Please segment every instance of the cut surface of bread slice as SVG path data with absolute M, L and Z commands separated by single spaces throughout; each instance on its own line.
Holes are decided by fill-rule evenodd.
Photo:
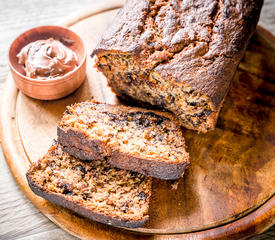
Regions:
M 118 105 L 103 104 L 95 102 L 82 102 L 68 107 L 58 127 L 58 141 L 64 151 L 74 156 L 84 160 L 93 160 L 107 156 L 110 164 L 119 168 L 130 170 L 162 179 L 176 179 L 182 176 L 186 167 L 189 163 L 189 156 L 185 149 L 185 143 L 180 126 L 171 114 L 165 112 Z
M 149 201 L 151 193 L 151 178 L 137 173 L 112 167 L 107 163 L 106 159 L 102 159 L 93 161 L 82 161 L 69 155 L 63 151 L 58 145 L 54 145 L 49 150 L 44 157 L 37 162 L 32 164 L 26 175 L 30 187 L 34 193 L 53 203 L 74 211 L 83 216 L 93 220 L 115 226 L 131 227 L 133 228 L 142 226 L 148 218 Z

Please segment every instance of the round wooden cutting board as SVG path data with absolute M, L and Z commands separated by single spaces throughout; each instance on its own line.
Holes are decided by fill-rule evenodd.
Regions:
M 227 238 L 237 239 L 250 236 L 263 231 L 275 223 L 275 81 L 275 42 L 274 37 L 263 29 L 259 27 L 252 38 L 245 55 L 235 76 L 234 81 L 219 118 L 216 130 L 203 135 L 192 131 L 184 132 L 191 159 L 191 165 L 183 177 L 177 184 L 171 181 L 153 180 L 153 192 L 150 205 L 150 219 L 142 228 L 134 229 L 125 229 L 113 227 L 91 221 L 63 208 L 57 206 L 33 194 L 27 184 L 25 174 L 31 162 L 35 161 L 45 153 L 56 136 L 56 127 L 67 105 L 93 98 L 99 101 L 110 103 L 118 103 L 115 96 L 107 86 L 106 79 L 94 69 L 92 60 L 88 56 L 87 67 L 87 78 L 82 86 L 70 96 L 59 100 L 51 101 L 40 101 L 27 97 L 16 89 L 12 77 L 8 76 L 5 90 L 3 94 L 1 112 L 1 138 L 3 151 L 12 173 L 23 191 L 30 199 L 45 215 L 59 226 L 74 235 L 83 239 L 195 239 L 220 239 Z M 107 26 L 112 20 L 121 5 L 121 0 L 115 4 L 112 0 L 111 4 L 97 5 L 93 9 L 71 19 L 64 24 L 69 27 L 81 36 L 87 48 L 87 54 L 91 53 Z M 177 185 L 177 189 L 171 187 Z

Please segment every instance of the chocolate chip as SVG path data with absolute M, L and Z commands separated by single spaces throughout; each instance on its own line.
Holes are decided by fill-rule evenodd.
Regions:
M 65 114 L 70 114 L 69 110 L 67 108 L 65 111 Z
M 131 171 L 130 174 L 132 177 L 137 177 L 139 173 Z
M 157 126 L 158 125 L 162 124 L 164 120 L 162 119 L 164 118 L 157 118 L 156 121 Z
M 127 83 L 129 83 L 129 84 L 133 82 L 133 78 L 131 73 L 126 73 L 127 81 L 128 79 Z
M 144 175 L 141 175 L 140 178 L 140 183 L 141 183 L 146 180 L 145 179 L 146 177 Z
M 147 199 L 147 195 L 142 191 L 143 192 L 140 192 L 138 196 L 140 199 L 141 200 L 145 201 Z
M 163 140 L 163 135 L 158 135 L 158 141 L 162 142 Z
M 105 172 L 109 171 L 111 169 L 108 165 L 107 167 L 104 167 L 103 170 Z
M 140 111 L 135 111 L 137 112 L 132 112 L 131 111 L 130 116 L 135 117 L 137 115 L 142 115 L 144 113 Z
M 175 97 L 171 95 L 170 100 L 171 101 L 168 103 L 171 103 L 169 104 L 174 103 L 175 99 Z
M 108 115 L 111 121 L 112 120 L 113 121 L 117 120 L 117 116 L 113 114 L 109 113 L 108 114 Z
M 92 148 L 94 152 L 98 152 L 99 150 L 98 146 L 96 145 L 91 145 L 91 149 Z
M 69 196 L 74 196 L 74 193 L 72 192 L 63 193 L 65 192 L 62 193 L 65 194 Z
M 129 209 L 129 201 L 124 202 L 120 207 L 120 210 L 124 212 L 125 214 Z
M 145 117 L 145 113 L 144 113 L 140 111 L 135 111 L 137 112 L 131 112 L 130 115 L 135 123 L 139 126 L 144 127 L 148 127 L 150 125 L 150 121 Z
M 230 18 L 231 13 L 231 9 L 227 7 L 226 9 L 225 7 L 224 14 L 226 18 Z
M 216 15 L 218 11 L 218 3 L 216 2 L 212 2 L 214 3 L 210 4 L 209 8 L 210 12 L 210 16 L 212 17 L 216 16 Z
M 198 104 L 195 102 L 189 102 L 187 103 L 191 106 L 196 106 Z
M 168 119 L 164 117 L 158 115 L 153 112 L 147 112 L 143 113 L 144 116 L 148 116 L 152 118 L 153 118 L 153 122 L 158 125 L 162 124 L 164 120 L 164 119 Z M 149 124 L 150 126 L 150 122 L 146 122 L 148 127 Z
M 203 115 L 209 116 L 212 112 L 211 110 L 204 110 L 203 113 Z
M 87 173 L 85 169 L 85 167 L 84 167 L 80 164 L 78 165 L 77 166 L 82 173 L 85 174 Z
M 69 195 L 73 195 L 71 194 L 72 192 L 72 188 L 70 184 L 68 183 L 64 183 L 63 185 L 62 183 L 60 187 L 63 188 L 63 194 Z
M 100 68 L 103 72 L 104 68 L 103 65 L 99 64 L 97 65 L 99 69 Z
M 137 125 L 143 126 L 144 127 L 148 127 L 150 125 L 150 121 L 148 119 L 144 118 L 138 118 L 140 119 L 136 119 L 136 121 L 135 121 Z
M 86 200 L 90 197 L 90 194 L 88 193 L 84 193 L 83 199 Z
M 87 173 L 86 168 L 85 170 L 85 166 L 84 168 L 81 164 L 78 164 L 76 167 L 83 173 L 82 176 L 82 178 L 84 178 L 86 173 Z

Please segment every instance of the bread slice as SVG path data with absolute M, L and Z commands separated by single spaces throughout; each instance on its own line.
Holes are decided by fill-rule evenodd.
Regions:
M 45 156 L 37 162 L 32 164 L 26 175 L 30 187 L 34 193 L 53 203 L 74 211 L 87 218 L 100 222 L 116 226 L 120 226 L 134 228 L 142 226 L 148 218 L 149 201 L 151 193 L 151 178 L 134 172 L 118 169 L 111 166 L 107 163 L 106 159 L 100 159 L 90 162 L 81 161 L 63 152 L 59 146 L 53 145 L 49 150 Z
M 201 0 L 192 1 L 180 0 L 169 1 L 163 0 L 154 1 L 144 0 L 128 0 L 113 21 L 109 28 L 105 31 L 99 44 L 91 55 L 96 57 L 96 67 L 107 77 L 109 85 L 118 96 L 144 102 L 164 108 L 174 113 L 184 127 L 203 132 L 214 129 L 219 112 L 229 88 L 235 72 L 258 21 L 263 0 L 237 0 L 233 1 Z
M 108 162 L 112 165 L 119 168 L 135 171 L 143 174 L 163 179 L 176 179 L 182 176 L 185 169 L 189 163 L 189 156 L 185 149 L 185 142 L 179 125 L 172 115 L 168 113 L 160 111 L 154 111 L 141 108 L 127 107 L 128 106 L 103 104 L 95 102 L 84 102 L 68 107 L 58 127 L 58 141 L 64 151 L 75 157 L 85 160 L 94 160 L 108 156 Z

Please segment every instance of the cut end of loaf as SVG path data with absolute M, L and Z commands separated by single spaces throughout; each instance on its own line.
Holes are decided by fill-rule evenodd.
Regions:
M 89 162 L 81 161 L 69 155 L 61 150 L 56 144 L 48 152 L 45 156 L 36 163 L 33 163 L 27 174 L 27 179 L 32 190 L 38 195 L 54 203 L 74 211 L 93 220 L 113 225 L 128 227 L 140 227 L 148 218 L 149 199 L 151 194 L 151 179 L 143 175 L 129 171 L 118 169 L 109 165 L 105 159 Z
M 203 132 L 214 129 L 219 111 L 230 87 L 234 74 L 243 55 L 249 39 L 256 27 L 263 1 L 248 0 L 228 1 L 185 1 L 181 0 L 169 1 L 162 0 L 156 1 L 127 1 L 109 28 L 104 33 L 101 40 L 91 56 L 96 55 L 97 59 L 96 66 L 107 77 L 109 85 L 117 95 L 164 108 L 174 113 L 185 127 Z
M 178 83 L 170 79 L 164 79 L 155 71 L 148 69 L 142 69 L 132 56 L 131 54 L 119 53 L 114 53 L 106 51 L 98 54 L 96 61 L 97 68 L 105 75 L 108 80 L 108 84 L 117 95 L 123 98 L 130 98 L 136 101 L 148 103 L 165 109 L 175 114 L 182 126 L 186 127 L 186 128 L 203 132 L 214 129 L 219 109 L 217 110 L 211 101 L 209 97 L 199 92 L 186 83 Z

